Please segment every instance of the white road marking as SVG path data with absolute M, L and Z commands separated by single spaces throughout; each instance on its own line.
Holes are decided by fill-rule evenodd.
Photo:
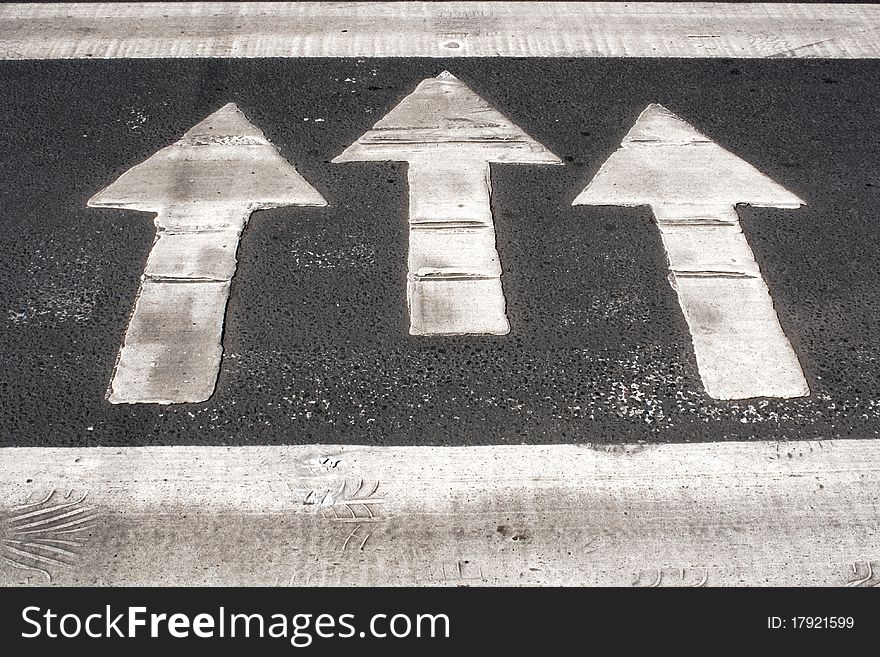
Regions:
M 875 58 L 880 56 L 880 7 L 866 4 L 630 2 L 281 2 L 162 3 L 12 4 L 0 5 L 0 59 L 240 57 L 709 57 Z
M 0 451 L 0 534 L 21 541 L 21 528 L 45 517 L 23 517 L 50 504 L 80 503 L 88 508 L 90 530 L 66 534 L 83 515 L 65 516 L 80 507 L 58 507 L 52 527 L 66 526 L 51 537 L 76 543 L 59 545 L 77 555 L 33 564 L 62 585 L 263 585 L 314 584 L 363 585 L 703 585 L 872 585 L 867 568 L 880 569 L 880 534 L 876 531 L 880 482 L 880 453 L 874 440 L 823 442 L 600 446 L 392 447 L 314 446 L 262 447 L 6 448 Z M 46 584 L 45 576 L 0 562 L 0 584 Z M 23 508 L 42 501 L 55 489 L 51 502 Z
M 700 374 L 708 394 L 715 399 L 740 399 L 763 396 L 788 398 L 809 395 L 809 389 L 795 353 L 780 324 L 768 289 L 741 228 L 734 206 L 744 204 L 762 207 L 797 208 L 804 202 L 661 106 L 653 104 L 646 108 L 623 140 L 620 148 L 607 160 L 585 190 L 574 200 L 575 205 L 651 206 L 662 236 L 670 264 L 671 278 L 691 333 Z
M 736 443 L 610 447 L 603 451 L 582 446 L 532 446 L 471 448 L 353 447 L 0 449 L 0 537 L 13 537 L 20 508 L 55 504 L 55 499 L 96 501 L 97 529 L 56 540 L 78 556 L 65 565 L 26 563 L 51 569 L 59 584 L 538 584 L 875 585 L 880 571 L 880 545 L 875 531 L 880 462 L 874 440 L 854 440 L 835 443 Z M 253 3 L 7 4 L 0 6 L 0 59 L 251 57 L 619 57 L 880 58 L 880 6 L 827 4 L 426 2 L 422 3 Z M 327 508 L 305 502 L 308 491 L 334 491 L 355 478 L 379 482 L 385 512 L 379 530 L 356 529 L 344 552 L 339 550 L 350 531 L 341 531 Z M 0 581 L 13 584 L 46 582 L 1 560 Z
M 205 401 L 213 393 L 222 353 L 221 336 L 230 283 L 236 268 L 236 252 L 240 235 L 253 210 L 291 205 L 324 206 L 327 201 L 307 183 L 235 105 L 230 103 L 192 128 L 180 140 L 137 165 L 89 201 L 91 207 L 124 208 L 156 213 L 157 236 L 148 258 L 141 286 L 108 394 L 110 403 L 173 403 Z
M 425 80 L 372 128 L 332 162 L 379 161 L 408 161 L 410 240 L 409 244 L 407 294 L 411 335 L 466 334 L 506 334 L 510 331 L 501 282 L 501 266 L 495 246 L 495 234 L 490 202 L 490 162 L 516 164 L 562 164 L 558 158 L 534 140 L 448 72 Z

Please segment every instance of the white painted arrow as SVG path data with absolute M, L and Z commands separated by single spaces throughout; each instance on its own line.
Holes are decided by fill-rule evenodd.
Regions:
M 738 203 L 762 207 L 797 208 L 804 202 L 661 106 L 653 103 L 644 110 L 633 127 L 585 190 L 574 200 L 575 205 L 651 206 L 662 235 L 671 270 L 670 277 L 691 332 L 699 371 L 708 395 L 717 399 L 741 399 L 761 396 L 791 398 L 810 394 L 795 352 L 781 328 L 769 292 L 741 228 L 735 207 Z
M 408 161 L 409 203 L 409 244 L 407 294 L 411 335 L 466 334 L 507 334 L 509 329 L 501 283 L 501 267 L 495 245 L 494 225 L 490 204 L 490 163 L 537 164 L 561 164 L 560 160 L 448 72 L 422 81 L 415 90 L 332 162 L 377 161 Z
M 231 102 L 192 128 L 180 140 L 137 165 L 89 201 L 91 207 L 118 207 L 156 213 L 157 236 L 149 255 L 134 309 L 107 396 L 111 403 L 173 403 L 205 401 L 213 392 L 222 356 L 221 335 L 230 282 L 235 272 L 238 240 L 252 211 L 289 205 L 324 206 L 327 202 L 280 154 L 235 105 Z

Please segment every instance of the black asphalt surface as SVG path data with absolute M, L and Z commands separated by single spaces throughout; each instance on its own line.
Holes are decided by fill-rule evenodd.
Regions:
M 445 445 L 872 438 L 880 432 L 880 335 L 875 324 L 880 305 L 880 147 L 880 65 L 869 61 L 496 59 L 147 60 L 0 62 L 0 199 L 0 445 L 20 446 L 306 444 Z M 86 207 L 87 198 L 229 101 L 235 102 L 330 203 L 329 208 L 287 208 L 254 213 L 243 237 L 225 325 L 223 362 L 215 394 L 205 403 L 170 406 L 110 404 L 104 399 L 153 236 L 152 214 Z M 773 296 L 781 322 L 800 359 L 813 394 L 798 400 L 713 401 L 703 392 L 685 322 L 668 279 L 664 251 L 649 208 L 571 207 L 574 200 L 650 101 L 659 102 L 808 202 L 798 210 L 739 207 L 744 229 Z M 493 207 L 511 334 L 503 337 L 409 337 L 406 303 L 407 187 L 405 163 L 329 163 L 425 78 L 447 69 L 564 160 L 567 166 L 493 166 Z

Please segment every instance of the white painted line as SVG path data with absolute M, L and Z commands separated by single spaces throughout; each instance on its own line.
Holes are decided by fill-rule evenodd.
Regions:
M 671 278 L 691 333 L 700 374 L 708 394 L 715 399 L 742 399 L 762 396 L 787 398 L 809 395 L 809 388 L 793 348 L 781 327 L 768 289 L 741 228 L 734 206 L 742 204 L 764 207 L 797 208 L 804 202 L 661 106 L 653 104 L 646 108 L 623 140 L 620 148 L 607 160 L 585 190 L 574 200 L 575 205 L 651 206 L 660 229 L 670 264 Z
M 408 161 L 410 239 L 409 243 L 407 296 L 411 335 L 466 334 L 507 334 L 510 329 L 506 315 L 490 200 L 490 162 L 513 164 L 562 164 L 560 160 L 448 72 L 423 81 L 378 123 L 332 162 L 379 161 Z
M 0 7 L 0 59 L 242 57 L 712 57 L 875 58 L 880 56 L 880 7 L 864 4 L 633 2 L 266 2 L 38 4 L 7 4 Z
M 0 451 L 0 530 L 2 557 L 48 572 L 54 583 L 65 585 L 332 585 L 557 585 L 680 586 L 877 584 L 880 573 L 880 535 L 877 530 L 880 453 L 874 440 L 825 442 L 690 444 L 686 445 L 433 447 L 300 446 L 288 447 L 7 448 Z M 47 584 L 47 575 L 0 562 L 0 585 Z M 30 536 L 68 541 L 61 556 L 14 543 Z M 25 524 L 46 531 L 25 536 Z M 44 555 L 54 563 L 32 559 Z
M 145 162 L 134 167 L 88 202 L 91 207 L 124 208 L 156 213 L 157 236 L 149 255 L 134 310 L 108 393 L 110 403 L 173 403 L 205 401 L 213 393 L 222 353 L 221 336 L 230 283 L 235 271 L 238 240 L 253 210 L 291 205 L 324 206 L 327 202 L 306 182 L 234 104 L 228 104 L 189 130 L 178 142 L 157 152 Z
M 621 585 L 877 585 L 880 581 L 880 539 L 876 534 L 880 457 L 872 440 L 831 443 L 732 443 L 648 446 L 342 447 L 3 448 L 0 459 L 0 583 L 219 585 L 353 584 L 368 585 L 566 584 Z M 0 59 L 251 57 L 611 57 L 880 58 L 880 5 L 668 3 L 254 3 L 7 4 L 0 6 Z M 142 388 L 144 400 L 208 396 L 208 388 L 184 395 L 180 385 L 213 388 L 226 295 L 235 267 L 235 246 L 251 210 L 272 205 L 208 207 L 201 214 L 186 212 L 172 192 L 160 204 L 122 193 L 106 205 L 156 212 L 158 232 L 134 315 L 142 319 L 167 302 L 186 309 L 196 327 L 147 321 L 128 327 L 143 362 L 169 363 L 167 349 L 154 358 L 146 345 L 193 334 L 207 352 L 193 351 L 194 365 L 178 363 L 165 390 L 132 374 L 122 388 Z M 410 270 L 459 267 L 500 274 L 488 204 L 488 169 L 480 158 L 457 169 L 428 158 L 409 172 L 412 189 L 427 187 L 431 176 L 468 174 L 453 186 L 468 190 L 454 205 L 440 198 L 440 210 L 481 225 L 448 229 L 441 240 L 417 227 L 437 209 L 423 193 L 412 208 Z M 654 208 L 679 284 L 692 269 L 720 264 L 704 253 L 733 255 L 738 273 L 759 274 L 729 205 L 702 207 L 697 220 L 714 217 L 720 226 L 697 236 L 681 224 L 694 216 Z M 253 126 L 226 135 L 225 152 L 261 151 L 279 175 L 290 175 Z M 210 138 L 192 132 L 192 154 L 220 151 Z M 233 175 L 215 180 L 222 198 L 247 180 Z M 143 188 L 168 192 L 174 180 L 208 181 L 174 174 Z M 499 290 L 477 295 L 504 302 Z M 187 378 L 193 369 L 204 375 L 200 384 Z M 755 294 L 765 311 L 770 298 Z M 211 216 L 216 232 L 202 228 Z M 120 391 L 119 402 L 138 397 Z

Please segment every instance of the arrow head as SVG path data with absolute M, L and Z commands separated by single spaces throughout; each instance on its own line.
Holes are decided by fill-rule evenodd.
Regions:
M 172 207 L 183 209 L 194 204 L 255 209 L 289 206 L 326 206 L 326 201 L 279 153 L 263 134 L 233 103 L 229 103 L 196 125 L 174 144 L 160 150 L 144 162 L 131 168 L 116 181 L 89 200 L 89 207 L 115 207 L 157 212 Z
M 741 204 L 763 207 L 797 208 L 805 202 L 738 157 L 721 147 L 661 105 L 651 104 L 641 114 L 635 124 L 624 138 L 619 149 L 605 162 L 589 185 L 575 200 L 573 205 L 615 205 L 628 206 L 651 205 L 695 205 L 719 207 L 729 207 Z
M 448 157 L 488 162 L 531 164 L 561 164 L 561 160 L 529 136 L 451 74 L 445 71 L 436 77 L 424 80 L 369 131 L 333 160 L 334 163 L 361 161 L 412 161 L 416 159 L 441 155 Z

